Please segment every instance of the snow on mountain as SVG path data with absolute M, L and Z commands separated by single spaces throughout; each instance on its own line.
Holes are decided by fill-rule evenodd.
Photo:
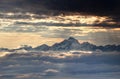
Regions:
M 29 52 L 40 51 L 66 51 L 77 50 L 81 51 L 79 50 L 84 51 L 94 51 L 98 50 L 105 51 L 120 51 L 120 45 L 113 45 L 99 46 L 94 45 L 88 42 L 78 43 L 80 42 L 76 39 L 72 37 L 69 37 L 69 38 L 62 41 L 63 42 L 53 44 L 52 46 L 49 46 L 45 44 L 38 46 L 34 48 L 32 48 L 32 47 L 27 45 L 23 45 L 23 46 L 17 49 L 11 49 L 13 50 L 5 49 L 1 48 L 0 51 L 4 51 L 17 52 L 21 52 L 25 53 L 29 51 Z
M 51 50 L 74 50 L 72 49 L 76 50 L 79 49 L 80 43 L 79 44 L 78 40 L 74 39 L 76 38 L 71 37 L 67 39 L 66 39 L 63 41 L 59 43 L 54 44 L 50 49 Z

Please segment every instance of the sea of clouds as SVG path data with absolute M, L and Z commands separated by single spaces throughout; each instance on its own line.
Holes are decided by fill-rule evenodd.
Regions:
M 45 51 L 37 52 L 27 52 L 23 51 L 25 52 L 1 52 L 0 57 L 0 79 L 119 79 L 120 77 L 120 61 L 119 63 L 120 57 L 120 53 L 118 52 L 112 52 L 90 51 L 53 51 L 49 51 L 43 52 Z

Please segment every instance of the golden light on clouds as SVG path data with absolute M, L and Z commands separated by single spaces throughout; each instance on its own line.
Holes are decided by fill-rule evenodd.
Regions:
M 49 24 L 54 23 L 69 24 L 79 24 L 84 25 L 82 24 L 90 25 L 99 24 L 106 21 L 107 24 L 115 24 L 115 22 L 109 21 L 107 23 L 107 20 L 112 20 L 112 19 L 106 16 L 102 16 L 86 15 L 80 15 L 82 14 L 76 15 L 60 15 L 56 16 L 46 15 L 40 15 L 29 13 L 0 13 L 0 14 L 4 17 L 0 18 L 0 26 L 9 26 L 13 25 L 17 23 L 29 23 L 27 24 L 32 23 L 51 23 Z
M 0 46 L 2 47 L 15 48 L 20 46 L 21 45 L 30 45 L 34 47 L 42 44 L 46 44 L 51 45 L 56 42 L 62 41 L 64 39 L 60 38 L 47 38 L 41 37 L 41 36 L 37 34 L 27 33 L 0 33 Z
M 118 32 L 120 29 L 118 28 L 110 28 L 108 29 L 98 26 L 93 27 L 95 26 L 93 25 L 105 23 L 108 24 L 114 24 L 116 23 L 112 21 L 112 19 L 106 16 L 101 16 L 87 15 L 75 14 L 77 15 L 70 14 L 72 15 L 62 15 L 62 14 L 57 16 L 49 15 L 41 15 L 30 13 L 0 13 L 1 17 L 0 15 L 0 47 L 16 48 L 17 47 L 21 45 L 30 45 L 34 47 L 42 44 L 46 44 L 51 45 L 57 42 L 59 42 L 66 38 L 70 37 L 71 36 L 77 38 L 81 42 L 85 42 L 85 41 L 89 42 L 94 43 L 94 42 L 96 38 L 102 39 L 103 38 L 108 37 L 108 32 L 111 33 L 113 33 L 117 35 L 116 37 L 120 37 L 118 36 L 119 32 Z M 103 35 L 102 33 L 106 34 L 106 36 L 101 36 Z M 106 40 L 105 38 L 103 41 Z M 95 42 L 95 43 L 99 44 L 96 42 Z M 103 44 L 102 42 L 101 44 Z
M 3 47 L 14 48 L 18 47 L 22 45 L 29 45 L 34 47 L 42 44 L 46 44 L 51 45 L 55 43 L 60 42 L 66 38 L 70 37 L 71 36 L 77 38 L 78 38 L 79 42 L 87 42 L 85 41 L 92 43 L 96 40 L 93 41 L 92 39 L 94 39 L 99 38 L 99 42 L 101 38 L 102 39 L 103 36 L 104 38 L 103 34 L 102 35 L 101 37 L 101 34 L 98 33 L 104 33 L 110 32 L 110 33 L 112 32 L 113 33 L 120 30 L 120 29 L 114 28 L 113 30 L 112 28 L 110 29 L 109 30 L 101 27 L 102 28 L 98 27 L 71 27 L 73 26 L 69 27 L 57 27 L 55 26 L 51 27 L 47 27 L 47 26 L 43 28 L 39 27 L 41 28 L 37 28 L 42 30 L 38 32 L 25 33 L 23 32 L 0 32 L 0 46 Z M 94 36 L 94 34 L 98 34 L 97 33 L 99 34 L 96 36 Z M 119 33 L 120 32 L 116 33 L 119 34 Z M 27 28 L 22 28 L 25 29 Z M 33 27 L 32 29 L 34 30 Z M 105 38 L 104 40 L 106 40 Z M 105 35 L 106 37 L 106 34 Z

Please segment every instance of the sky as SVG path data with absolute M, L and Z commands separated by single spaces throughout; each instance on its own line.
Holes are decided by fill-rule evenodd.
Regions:
M 58 43 L 70 37 L 76 38 L 80 43 L 85 42 L 89 42 L 96 45 L 109 45 L 113 44 L 120 45 L 120 0 L 0 0 L 0 48 L 7 48 L 11 49 L 15 48 L 19 48 L 24 45 L 29 45 L 33 47 L 36 47 L 43 44 L 52 45 L 55 43 Z M 100 50 L 92 51 L 63 51 L 50 51 L 42 52 L 44 51 L 35 52 L 23 50 L 16 50 L 12 52 L 4 51 L 0 51 L 0 78 L 5 79 L 81 79 L 120 79 L 120 52 L 114 51 L 104 52 Z
M 120 4 L 119 6 L 120 1 L 118 0 L 90 0 L 43 0 L 0 0 L 0 47 L 9 48 L 16 48 L 22 45 L 30 45 L 34 47 L 35 47 L 42 44 L 46 44 L 51 45 L 57 42 L 59 42 L 71 36 L 76 38 L 77 39 L 81 42 L 89 42 L 96 45 L 119 44 L 120 44 L 120 27 L 120 23 L 119 19 L 120 15 Z

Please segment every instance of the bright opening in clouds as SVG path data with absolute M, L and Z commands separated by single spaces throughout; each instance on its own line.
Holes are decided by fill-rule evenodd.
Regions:
M 37 26 L 35 25 L 51 26 L 78 26 L 85 25 L 83 26 L 87 25 L 85 26 L 92 25 L 102 25 L 100 24 L 112 25 L 117 24 L 112 20 L 113 19 L 106 16 L 102 16 L 86 15 L 77 14 L 71 15 L 65 15 L 63 14 L 55 16 L 51 15 L 41 15 L 29 13 L 0 13 L 1 17 L 0 15 L 1 19 L 0 17 L 1 26 L 11 26 L 16 24 L 20 25 L 18 24 L 25 25 L 23 24 L 28 25 L 33 25 Z

